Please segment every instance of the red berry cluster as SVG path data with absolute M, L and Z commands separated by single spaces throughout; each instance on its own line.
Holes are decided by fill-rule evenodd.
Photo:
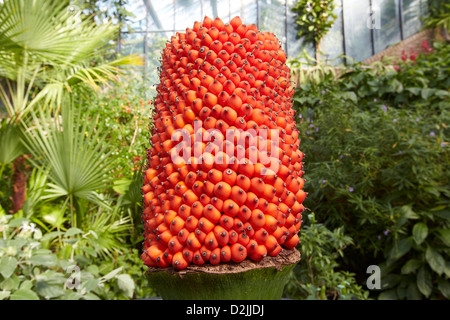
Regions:
M 303 191 L 303 154 L 299 149 L 299 133 L 296 129 L 291 101 L 294 91 L 290 84 L 290 71 L 286 64 L 286 56 L 277 38 L 271 33 L 258 31 L 255 25 L 245 25 L 238 16 L 226 24 L 217 17 L 214 21 L 206 16 L 202 23 L 196 22 L 193 27 L 172 37 L 163 51 L 159 85 L 154 103 L 156 112 L 151 140 L 152 146 L 148 151 L 148 168 L 145 173 L 143 190 L 145 207 L 142 217 L 145 225 L 145 239 L 141 258 L 147 266 L 161 268 L 172 266 L 180 271 L 190 264 L 200 265 L 207 263 L 214 265 L 224 262 L 240 262 L 247 258 L 258 262 L 266 256 L 277 256 L 281 250 L 294 248 L 299 242 L 298 232 L 302 222 L 303 202 L 307 194 Z M 255 135 L 255 131 L 266 133 Z

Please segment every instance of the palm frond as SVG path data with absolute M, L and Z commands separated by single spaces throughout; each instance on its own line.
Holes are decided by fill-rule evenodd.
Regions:
M 13 121 L 8 121 L 7 119 L 3 119 L 0 123 L 0 164 L 4 165 L 9 164 L 15 160 L 15 159 L 23 154 L 23 147 L 19 135 L 19 128 L 15 125 Z
M 23 143 L 33 156 L 32 161 L 37 168 L 49 168 L 47 188 L 42 199 L 67 198 L 78 200 L 82 199 L 107 208 L 108 206 L 101 198 L 98 192 L 107 189 L 112 181 L 108 174 L 112 160 L 109 151 L 105 150 L 104 136 L 95 130 L 94 122 L 85 115 L 81 115 L 70 107 L 62 109 L 62 116 L 54 116 L 48 111 L 39 110 L 39 115 L 32 111 L 32 121 L 23 125 L 29 130 L 23 137 Z

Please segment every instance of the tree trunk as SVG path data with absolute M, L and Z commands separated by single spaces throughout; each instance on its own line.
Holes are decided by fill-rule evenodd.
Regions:
M 15 213 L 22 209 L 24 203 L 26 198 L 27 175 L 26 170 L 27 166 L 26 165 L 26 156 L 21 156 L 14 160 L 12 167 L 13 167 L 13 182 L 14 180 L 13 189 L 13 194 L 12 198 L 13 208 L 13 212 Z

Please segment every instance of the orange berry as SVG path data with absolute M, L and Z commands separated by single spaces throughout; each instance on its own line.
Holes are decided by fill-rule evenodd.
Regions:
M 231 245 L 230 250 L 231 248 L 231 260 L 237 263 L 238 263 L 244 260 L 247 256 L 247 249 L 242 245 L 238 243 L 234 243 L 236 244 Z
M 224 263 L 231 261 L 231 250 L 230 246 L 226 245 L 220 249 L 220 258 L 221 262 L 226 262 Z
M 221 215 L 221 212 L 215 208 L 212 204 L 205 206 L 203 212 L 204 217 L 205 217 L 214 224 L 215 224 L 219 223 Z
M 214 190 L 214 194 L 219 198 L 223 200 L 224 200 L 228 199 L 231 193 L 231 186 L 227 183 L 222 181 L 222 182 L 219 183 L 215 185 Z
M 185 259 L 183 254 L 184 253 L 180 251 L 175 253 L 172 259 L 172 265 L 175 269 L 180 270 L 181 270 L 185 269 L 188 265 L 189 264 Z
M 211 251 L 211 255 L 209 261 L 212 265 L 216 265 L 220 263 L 221 261 L 220 257 L 221 255 L 221 248 L 219 247 L 217 247 Z
M 255 230 L 257 230 L 261 228 L 265 225 L 266 221 L 264 213 L 260 210 L 259 209 L 255 209 L 253 210 L 249 220 L 252 226 Z

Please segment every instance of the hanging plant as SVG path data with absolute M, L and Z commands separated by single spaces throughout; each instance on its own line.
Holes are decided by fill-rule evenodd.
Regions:
M 298 37 L 303 39 L 305 43 L 311 44 L 315 47 L 316 57 L 316 61 L 320 60 L 320 42 L 332 27 L 338 16 L 334 13 L 335 5 L 334 0 L 299 0 L 296 4 L 292 11 L 296 14 L 297 34 Z

